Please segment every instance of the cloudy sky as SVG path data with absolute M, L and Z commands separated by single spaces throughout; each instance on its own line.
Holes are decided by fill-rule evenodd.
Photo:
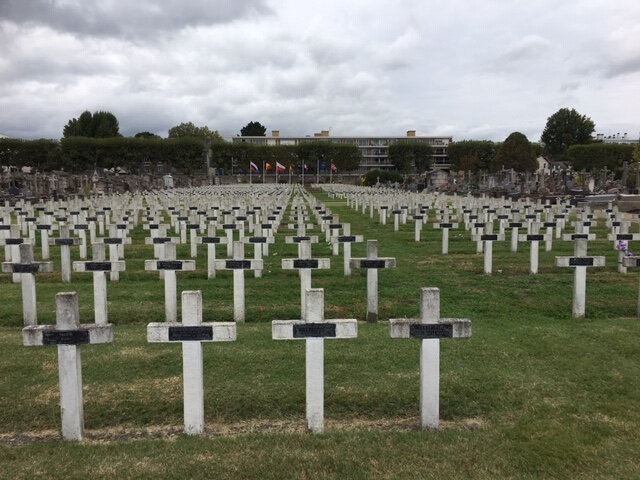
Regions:
M 422 135 L 451 135 L 455 139 L 503 139 L 514 130 L 537 142 L 548 117 L 563 107 L 574 108 L 594 121 L 599 134 L 627 133 L 637 139 L 640 131 L 640 0 L 567 0 L 325 0 L 321 2 L 293 0 L 0 0 L 0 134 L 20 138 L 61 138 L 64 124 L 84 111 L 108 110 L 117 116 L 123 136 L 149 130 L 166 138 L 169 127 L 189 121 L 231 137 L 251 120 L 287 135 L 306 135 L 329 129 L 332 135 L 403 135 L 411 129 Z

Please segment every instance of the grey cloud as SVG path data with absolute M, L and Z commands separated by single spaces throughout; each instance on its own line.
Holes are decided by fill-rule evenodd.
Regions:
M 148 37 L 156 38 L 187 27 L 195 27 L 230 22 L 254 14 L 271 14 L 271 10 L 263 0 L 246 0 L 238 1 L 216 0 L 201 0 L 195 1 L 165 0 L 161 2 L 150 0 L 138 0 L 133 4 L 126 0 L 115 0 L 107 2 L 81 1 L 71 3 L 57 0 L 3 0 L 0 6 L 0 20 L 26 25 L 40 25 L 82 36 L 111 37 L 119 37 L 139 40 Z

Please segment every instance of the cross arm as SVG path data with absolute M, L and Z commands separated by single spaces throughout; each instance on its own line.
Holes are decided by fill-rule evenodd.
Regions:
M 585 257 L 579 257 L 559 256 L 555 258 L 555 265 L 558 267 L 576 267 L 580 266 L 589 267 L 605 267 L 605 256 Z
M 302 320 L 276 320 L 272 321 L 272 338 L 275 340 L 290 340 L 295 339 L 318 338 L 332 339 L 339 338 L 357 338 L 357 319 L 333 319 L 325 322 L 315 323 L 308 323 Z
M 145 260 L 145 270 L 171 270 L 188 271 L 192 271 L 196 269 L 195 260 Z
M 330 259 L 325 258 L 313 259 L 301 259 L 282 259 L 282 269 L 286 270 L 293 269 L 300 269 L 304 268 L 315 269 L 330 269 Z
M 49 273 L 54 271 L 53 262 L 46 262 L 22 263 L 2 262 L 2 272 L 7 273 Z
M 23 328 L 22 332 L 23 346 L 60 345 L 102 344 L 113 342 L 113 324 L 102 325 L 98 324 L 81 324 L 78 329 L 60 330 L 54 325 L 47 325 L 27 326 Z
M 414 338 L 425 339 L 448 338 L 470 338 L 472 333 L 472 325 L 471 320 L 467 319 L 451 318 L 441 318 L 438 323 L 422 323 L 417 319 L 408 319 L 389 319 L 390 335 L 391 338 Z
M 151 343 L 166 343 L 190 341 L 213 342 L 236 341 L 236 322 L 218 322 L 202 323 L 198 325 L 185 325 L 179 322 L 156 322 L 148 324 L 147 329 L 147 341 Z
M 386 257 L 384 258 L 369 259 L 363 258 L 354 258 L 350 259 L 349 263 L 351 268 L 373 269 L 390 268 L 396 268 L 396 259 L 393 257 Z
M 73 271 L 76 272 L 120 272 L 125 271 L 125 262 L 123 261 L 110 262 L 104 261 L 105 262 L 97 261 L 73 261 Z

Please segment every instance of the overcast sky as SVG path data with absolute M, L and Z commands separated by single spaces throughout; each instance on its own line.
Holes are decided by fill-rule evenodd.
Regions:
M 84 111 L 107 110 L 117 115 L 123 136 L 149 130 L 166 138 L 169 128 L 183 122 L 205 125 L 229 138 L 252 120 L 284 135 L 309 135 L 327 129 L 334 135 L 404 135 L 408 129 L 421 135 L 451 135 L 455 140 L 474 139 L 502 140 L 514 130 L 537 142 L 548 117 L 563 107 L 573 108 L 595 121 L 597 134 L 625 133 L 637 139 L 640 131 L 640 0 L 526 0 L 325 0 L 320 2 L 295 0 L 0 0 L 0 134 L 20 138 L 61 138 L 64 124 Z

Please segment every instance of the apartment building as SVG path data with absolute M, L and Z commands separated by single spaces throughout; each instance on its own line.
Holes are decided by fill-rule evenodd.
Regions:
M 279 145 L 298 145 L 305 142 L 324 141 L 340 144 L 354 145 L 358 147 L 362 154 L 361 166 L 363 170 L 390 168 L 394 167 L 388 160 L 388 147 L 396 141 L 427 143 L 433 147 L 433 168 L 448 169 L 450 165 L 447 152 L 448 146 L 453 137 L 431 136 L 417 136 L 415 130 L 408 130 L 405 136 L 332 136 L 329 131 L 324 130 L 311 136 L 281 136 L 279 130 L 273 130 L 270 136 L 237 136 L 232 138 L 233 143 L 245 142 L 260 145 L 274 146 Z

